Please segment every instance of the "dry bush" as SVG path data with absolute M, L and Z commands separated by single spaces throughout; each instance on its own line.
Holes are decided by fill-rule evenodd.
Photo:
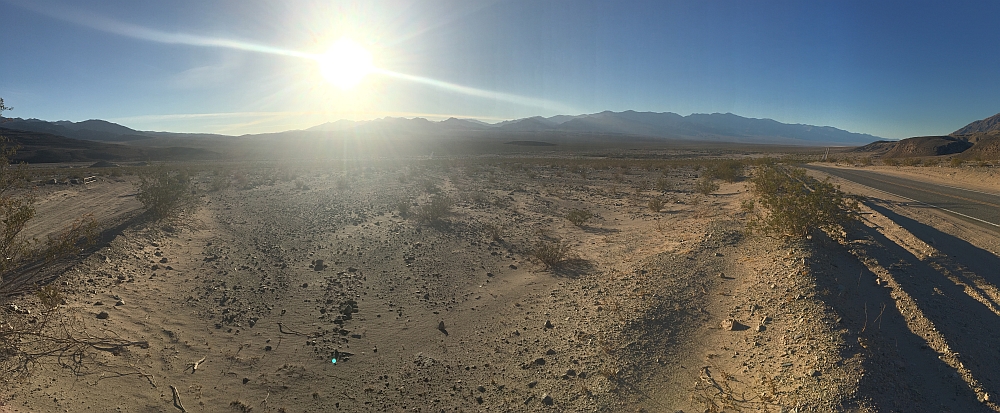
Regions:
M 899 165 L 899 161 L 897 159 L 891 158 L 883 158 L 883 164 L 887 166 L 895 166 Z
M 429 202 L 418 207 L 416 214 L 417 218 L 422 222 L 427 223 L 436 223 L 441 221 L 452 213 L 451 209 L 454 202 L 449 198 L 439 194 L 432 196 Z
M 859 164 L 862 166 L 870 166 L 873 164 L 872 159 L 870 156 L 865 156 L 867 157 L 863 157 L 859 160 Z
M 187 171 L 182 169 L 172 170 L 164 166 L 159 166 L 147 170 L 140 174 L 137 186 L 138 191 L 137 198 L 143 205 L 151 216 L 156 219 L 161 219 L 173 217 L 182 210 L 193 203 L 194 199 L 192 195 L 192 183 L 191 178 Z
M 964 164 L 964 160 L 954 157 L 950 160 L 949 164 L 951 167 L 956 168 L 960 167 Z
M 536 243 L 530 254 L 537 259 L 547 268 L 551 268 L 556 267 L 567 260 L 570 254 L 570 250 L 569 246 L 560 241 L 545 241 L 544 240 Z
M 659 178 L 656 182 L 656 186 L 657 190 L 662 191 L 667 191 L 673 189 L 673 185 L 672 184 L 668 179 L 664 178 Z
M 921 164 L 921 159 L 917 158 L 909 157 L 910 158 L 905 158 L 902 162 L 904 166 L 920 166 Z
M 940 161 L 936 158 L 932 158 L 924 160 L 923 165 L 923 166 L 930 167 L 938 166 Z
M 588 221 L 593 217 L 593 214 L 587 210 L 578 209 L 574 209 L 567 213 L 566 218 L 577 227 L 581 227 Z
M 504 228 L 501 226 L 496 224 L 490 223 L 483 223 L 481 229 L 482 227 L 482 232 L 492 240 L 497 242 L 502 241 Z
M 696 192 L 704 195 L 708 195 L 718 190 L 720 186 L 710 178 L 706 176 L 707 177 L 703 177 L 696 183 L 694 188 Z
M 404 218 L 410 216 L 411 210 L 411 202 L 408 200 L 401 200 L 396 202 L 395 207 L 399 212 L 399 215 Z
M 648 206 L 651 211 L 655 212 L 659 212 L 664 208 L 665 203 L 661 197 L 657 197 L 652 199 L 648 202 Z

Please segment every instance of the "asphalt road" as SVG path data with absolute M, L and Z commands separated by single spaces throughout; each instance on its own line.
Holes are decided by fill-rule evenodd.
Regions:
M 991 229 L 1000 230 L 1000 194 L 984 192 L 948 186 L 934 184 L 867 171 L 849 170 L 811 165 L 806 165 L 805 168 L 823 172 L 841 178 L 878 190 L 902 197 L 929 206 L 941 209 L 962 217 L 970 221 Z

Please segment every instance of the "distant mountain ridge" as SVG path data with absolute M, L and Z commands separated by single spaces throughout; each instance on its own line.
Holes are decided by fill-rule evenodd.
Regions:
M 618 112 L 607 111 L 598 113 L 574 116 L 560 115 L 547 118 L 538 116 L 502 122 L 492 125 L 477 121 L 452 118 L 439 122 L 432 122 L 422 118 L 384 118 L 367 121 L 339 121 L 327 123 L 307 129 L 307 131 L 384 131 L 402 129 L 428 132 L 450 130 L 521 132 L 552 132 L 613 134 L 643 137 L 753 143 L 793 143 L 817 145 L 831 144 L 848 145 L 861 145 L 881 138 L 867 134 L 855 133 L 827 126 L 817 126 L 798 124 L 787 124 L 768 119 L 747 118 L 729 113 L 695 114 L 684 116 L 669 112 L 642 112 L 630 111 Z
M 245 135 L 241 137 L 294 136 L 305 134 L 354 133 L 387 136 L 394 135 L 483 136 L 481 132 L 512 134 L 554 133 L 570 141 L 576 136 L 592 139 L 601 137 L 609 139 L 634 138 L 766 144 L 822 145 L 857 146 L 881 139 L 871 135 L 851 132 L 832 127 L 782 123 L 771 119 L 748 118 L 729 113 L 695 114 L 684 116 L 675 113 L 639 112 L 630 110 L 622 112 L 603 111 L 599 113 L 576 115 L 537 116 L 489 124 L 478 120 L 451 118 L 437 122 L 418 117 L 414 118 L 388 117 L 365 121 L 340 120 L 315 126 L 302 131 L 291 131 L 252 135 Z M 90 120 L 79 122 L 61 121 L 51 122 L 35 119 L 6 118 L 3 128 L 48 134 L 83 140 L 137 144 L 147 141 L 156 146 L 161 140 L 177 138 L 192 139 L 232 138 L 224 135 L 194 134 L 141 131 L 103 120 Z
M 981 120 L 974 121 L 952 133 L 951 136 L 966 136 L 980 133 L 987 134 L 993 134 L 1000 133 L 1000 113 Z

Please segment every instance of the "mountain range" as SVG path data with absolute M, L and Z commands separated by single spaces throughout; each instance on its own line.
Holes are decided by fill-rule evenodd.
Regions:
M 827 145 L 861 145 L 881 139 L 873 135 L 850 132 L 832 127 L 782 123 L 769 119 L 746 118 L 729 113 L 695 114 L 684 116 L 669 112 L 658 113 L 629 111 L 619 112 L 606 111 L 598 113 L 574 116 L 559 115 L 546 118 L 538 116 L 489 124 L 475 120 L 451 118 L 436 123 L 423 118 L 384 118 L 368 121 L 351 121 L 343 120 L 322 124 L 306 130 L 317 132 L 382 132 L 405 131 L 411 133 L 448 133 L 482 131 L 519 133 L 559 132 L 652 138 L 769 144 Z

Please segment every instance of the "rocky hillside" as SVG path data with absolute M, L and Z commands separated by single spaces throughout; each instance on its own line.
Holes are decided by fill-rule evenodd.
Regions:
M 975 121 L 955 131 L 950 135 L 955 137 L 976 136 L 982 134 L 991 135 L 996 134 L 1000 134 L 1000 113 L 995 115 L 981 120 Z
M 885 153 L 885 157 L 905 157 L 949 155 L 963 152 L 974 145 L 965 140 L 949 136 L 926 136 L 924 137 L 915 137 L 902 140 L 898 142 L 890 149 Z

